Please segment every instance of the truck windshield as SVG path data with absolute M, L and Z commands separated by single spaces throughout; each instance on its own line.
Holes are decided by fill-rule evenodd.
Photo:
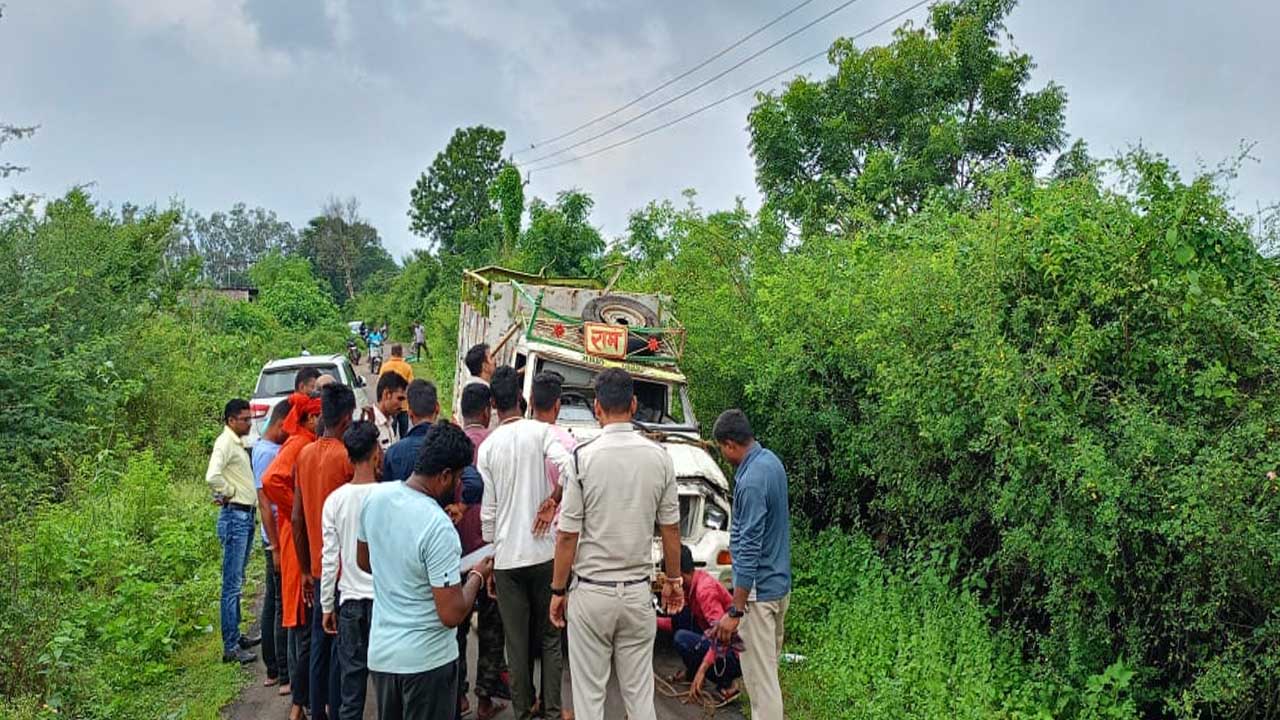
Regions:
M 587 368 L 547 359 L 538 358 L 538 371 L 555 371 L 564 378 L 561 402 L 560 422 L 575 424 L 594 423 L 594 379 L 598 372 L 596 368 Z M 683 399 L 683 388 L 680 388 L 676 401 L 672 402 L 672 386 L 665 383 L 635 378 L 635 391 L 637 398 L 636 420 L 653 424 L 679 424 L 684 422 Z

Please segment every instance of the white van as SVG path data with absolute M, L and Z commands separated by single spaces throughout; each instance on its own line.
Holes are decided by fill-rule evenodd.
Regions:
M 368 394 L 364 389 L 367 382 L 353 368 L 345 355 L 336 354 L 323 356 L 303 356 L 274 360 L 266 363 L 260 372 L 250 403 L 252 419 L 251 430 L 244 444 L 250 447 L 256 442 L 266 425 L 274 406 L 294 392 L 296 374 L 304 368 L 315 368 L 322 374 L 334 377 L 337 382 L 353 388 L 357 401 L 356 418 L 360 417 L 364 408 L 369 405 Z

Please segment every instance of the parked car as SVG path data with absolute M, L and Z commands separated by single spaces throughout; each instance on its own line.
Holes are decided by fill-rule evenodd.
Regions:
M 357 402 L 356 418 L 360 416 L 364 408 L 370 404 L 365 389 L 365 380 L 357 373 L 343 354 L 301 356 L 270 361 L 262 368 L 250 402 L 250 408 L 253 420 L 246 444 L 250 446 L 258 439 L 275 405 L 294 391 L 294 382 L 297 372 L 303 368 L 314 367 L 323 374 L 334 377 L 338 382 L 354 389 Z

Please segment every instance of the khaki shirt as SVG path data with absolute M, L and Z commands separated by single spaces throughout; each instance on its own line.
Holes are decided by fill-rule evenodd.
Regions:
M 240 437 L 226 426 L 216 440 L 210 458 L 206 475 L 206 480 L 214 492 L 222 493 L 226 501 L 256 507 L 257 503 L 257 494 L 249 455 L 244 447 Z
M 579 446 L 576 453 L 578 478 L 565 483 L 559 527 L 562 531 L 579 534 L 574 570 L 579 576 L 596 581 L 626 581 L 650 577 L 652 573 L 655 525 L 675 525 L 679 523 L 678 492 L 672 460 L 662 447 L 644 437 L 629 424 L 619 423 L 606 426 L 598 437 Z

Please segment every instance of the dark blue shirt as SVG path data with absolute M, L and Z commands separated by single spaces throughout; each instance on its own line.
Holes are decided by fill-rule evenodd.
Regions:
M 757 601 L 779 600 L 791 591 L 789 515 L 786 471 L 775 454 L 756 443 L 736 470 L 730 545 L 734 585 L 749 590 L 754 587 Z
M 384 454 L 383 470 L 380 482 L 402 481 L 408 478 L 412 473 L 428 433 L 432 426 L 431 422 L 422 422 L 410 429 L 409 433 L 400 440 L 389 447 Z

